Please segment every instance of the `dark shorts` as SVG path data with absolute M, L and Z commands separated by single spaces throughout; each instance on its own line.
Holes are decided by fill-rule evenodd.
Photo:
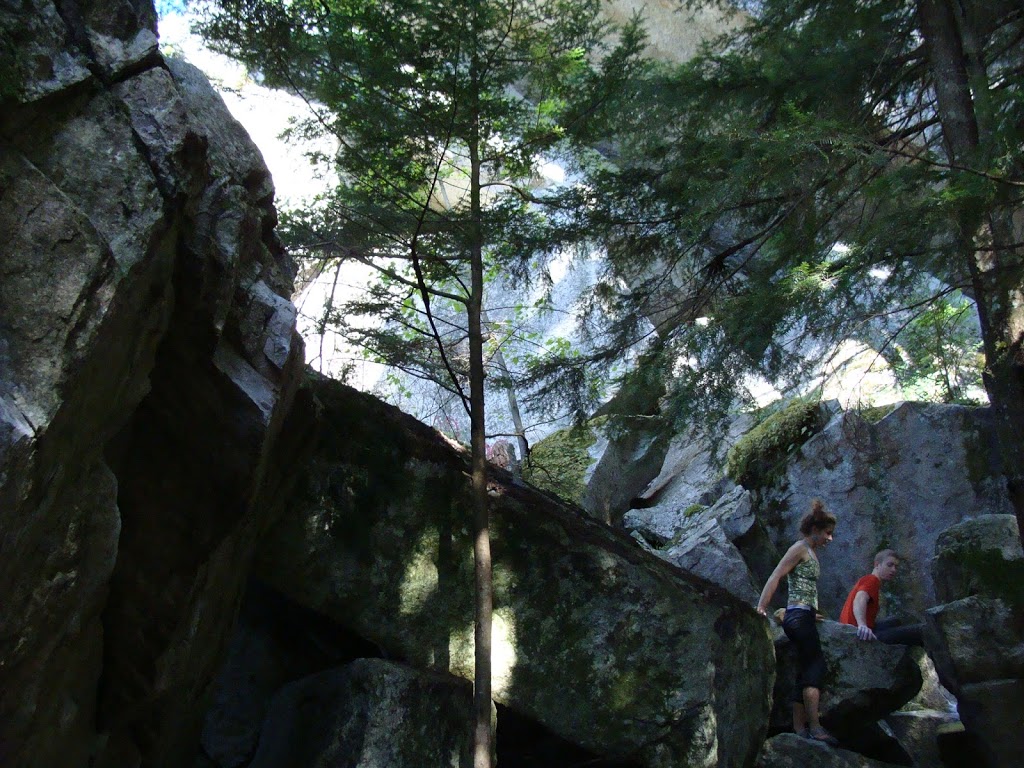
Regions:
M 782 626 L 785 633 L 796 649 L 798 671 L 797 682 L 793 698 L 794 703 L 803 703 L 802 690 L 808 687 L 821 689 L 826 667 L 818 633 L 815 612 L 810 610 L 788 608 L 785 613 Z

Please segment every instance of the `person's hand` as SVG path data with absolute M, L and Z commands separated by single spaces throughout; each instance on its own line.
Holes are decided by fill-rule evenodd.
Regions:
M 759 604 L 756 607 L 756 611 L 761 615 L 766 617 L 768 616 L 767 609 Z
M 857 627 L 857 637 L 861 640 L 877 640 L 876 636 L 870 627 L 866 625 L 862 625 Z

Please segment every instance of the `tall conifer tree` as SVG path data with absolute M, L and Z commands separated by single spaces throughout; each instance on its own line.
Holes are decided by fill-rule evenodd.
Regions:
M 314 116 L 294 129 L 304 139 L 330 138 L 338 144 L 337 154 L 319 159 L 335 166 L 341 183 L 309 210 L 292 216 L 286 227 L 294 245 L 327 259 L 353 259 L 371 267 L 379 276 L 364 298 L 344 308 L 372 317 L 361 331 L 366 342 L 388 361 L 442 381 L 428 361 L 436 360 L 470 416 L 476 592 L 474 765 L 491 765 L 490 711 L 491 581 L 485 440 L 484 278 L 486 269 L 527 276 L 533 258 L 554 248 L 554 240 L 529 205 L 537 202 L 530 190 L 538 159 L 563 141 L 566 119 L 577 129 L 597 117 L 636 56 L 640 40 L 635 26 L 621 33 L 617 50 L 605 49 L 606 26 L 598 20 L 598 0 L 222 0 L 201 31 L 218 49 L 246 63 L 269 86 L 289 89 L 307 100 Z M 462 308 L 464 321 L 453 322 L 452 308 Z

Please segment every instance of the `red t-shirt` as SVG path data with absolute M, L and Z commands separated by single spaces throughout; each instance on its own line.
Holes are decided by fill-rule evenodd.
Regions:
M 868 592 L 869 599 L 865 614 L 867 626 L 873 629 L 875 625 L 875 621 L 879 608 L 879 595 L 881 580 L 872 573 L 866 575 L 859 579 L 849 594 L 842 610 L 839 621 L 842 623 L 857 626 L 857 621 L 854 615 L 853 609 L 855 597 L 859 591 Z

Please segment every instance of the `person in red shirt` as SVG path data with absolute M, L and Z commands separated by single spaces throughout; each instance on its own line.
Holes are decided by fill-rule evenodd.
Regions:
M 840 615 L 839 622 L 857 627 L 857 637 L 862 640 L 879 640 L 888 644 L 903 644 L 923 646 L 922 632 L 923 628 L 921 624 L 903 624 L 899 619 L 893 618 L 878 622 L 876 620 L 880 605 L 880 589 L 883 581 L 888 581 L 896 576 L 900 558 L 894 550 L 884 549 L 875 555 L 873 572 L 860 578 L 849 593 Z

